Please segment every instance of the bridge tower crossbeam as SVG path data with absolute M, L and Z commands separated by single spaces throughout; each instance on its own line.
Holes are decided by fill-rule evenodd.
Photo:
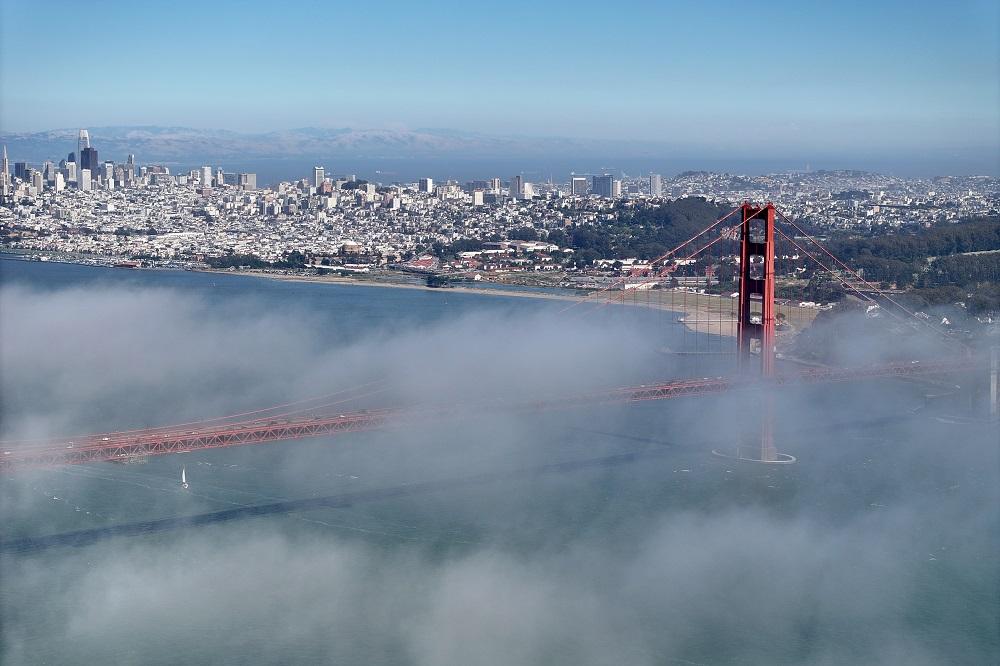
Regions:
M 740 282 L 737 327 L 737 359 L 739 374 L 769 381 L 775 376 L 776 321 L 775 316 L 775 206 L 770 202 L 760 208 L 746 202 L 740 208 Z M 794 457 L 778 452 L 774 443 L 774 402 L 769 383 L 765 381 L 756 399 L 751 401 L 757 418 L 751 420 L 753 434 L 741 433 L 735 456 L 741 460 L 768 463 L 794 463 Z
M 741 374 L 752 374 L 767 378 L 773 377 L 775 352 L 774 274 L 774 233 L 775 207 L 770 203 L 760 209 L 745 202 L 741 208 L 740 257 L 740 285 L 738 309 L 737 340 L 739 369 Z

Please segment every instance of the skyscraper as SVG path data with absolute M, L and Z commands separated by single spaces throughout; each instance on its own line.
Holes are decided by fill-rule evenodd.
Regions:
M 239 186 L 244 190 L 252 190 L 256 189 L 256 173 L 241 173 L 239 176 Z
M 613 198 L 613 187 L 614 179 L 612 175 L 608 174 L 596 175 L 592 177 L 592 193 L 604 198 Z
M 78 146 L 78 154 L 81 155 L 86 148 L 90 148 L 90 142 L 88 130 L 84 129 L 79 129 Z
M 2 151 L 2 172 L 0 172 L 0 196 L 4 202 L 10 194 L 11 190 L 11 183 L 8 158 L 6 146 L 4 144 Z
M 22 181 L 27 181 L 27 175 L 28 167 L 26 162 L 15 162 L 14 167 L 14 177 Z
M 580 176 L 573 176 L 571 179 L 571 194 L 577 196 L 587 195 L 588 185 L 587 178 Z
M 419 191 L 429 193 L 433 192 L 434 186 L 434 182 L 432 178 L 419 178 L 418 189 Z
M 650 196 L 655 198 L 662 197 L 662 179 L 660 174 L 651 173 L 649 177 L 649 182 Z
M 512 177 L 510 181 L 509 194 L 513 199 L 521 199 L 524 195 L 524 180 L 522 175 L 517 175 Z
M 78 176 L 77 183 L 78 189 L 85 191 L 89 191 L 91 188 L 91 172 L 87 169 L 80 169 Z
M 325 179 L 325 168 L 322 166 L 314 166 L 313 171 L 313 188 L 320 188 Z
M 98 173 L 100 166 L 98 159 L 98 150 L 88 146 L 80 150 L 79 157 L 79 167 L 82 169 L 89 169 L 92 175 Z
M 212 168 L 209 166 L 202 166 L 201 171 L 200 179 L 203 187 L 211 187 L 212 183 Z

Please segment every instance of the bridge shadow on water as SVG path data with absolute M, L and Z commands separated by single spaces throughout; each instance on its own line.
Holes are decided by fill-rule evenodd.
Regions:
M 198 514 L 157 519 L 43 536 L 0 540 L 0 554 L 32 553 L 58 547 L 77 547 L 90 545 L 105 539 L 138 536 L 210 525 L 264 516 L 328 508 L 347 508 L 359 503 L 385 500 L 514 480 L 570 473 L 589 469 L 615 467 L 667 455 L 669 446 L 659 446 L 648 450 L 521 468 L 499 472 L 490 472 L 467 476 L 310 498 L 283 501 Z
M 211 512 L 128 523 L 42 536 L 0 539 L 0 555 L 30 553 L 61 547 L 76 547 L 87 546 L 106 539 L 138 536 L 204 526 L 259 517 L 320 509 L 347 508 L 357 504 L 512 481 L 564 474 L 593 469 L 623 466 L 642 460 L 660 458 L 673 454 L 677 449 L 678 443 L 660 439 L 574 426 L 575 431 L 645 445 L 643 449 L 612 455 L 422 482 L 409 483 L 396 486 L 240 507 Z M 879 425 L 897 424 L 926 418 L 923 408 L 912 411 L 847 422 L 828 422 L 784 429 L 785 436 L 834 430 L 844 432 Z

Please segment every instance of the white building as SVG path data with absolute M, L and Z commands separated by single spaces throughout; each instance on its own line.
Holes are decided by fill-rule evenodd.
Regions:
M 649 177 L 649 182 L 650 196 L 656 198 L 662 197 L 662 179 L 660 174 L 651 173 Z

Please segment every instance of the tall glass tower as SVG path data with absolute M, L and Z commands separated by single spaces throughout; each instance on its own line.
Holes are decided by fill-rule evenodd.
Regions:
M 78 148 L 77 155 L 82 155 L 85 148 L 90 148 L 90 142 L 88 130 L 84 129 L 80 129 L 79 132 L 78 144 Z

